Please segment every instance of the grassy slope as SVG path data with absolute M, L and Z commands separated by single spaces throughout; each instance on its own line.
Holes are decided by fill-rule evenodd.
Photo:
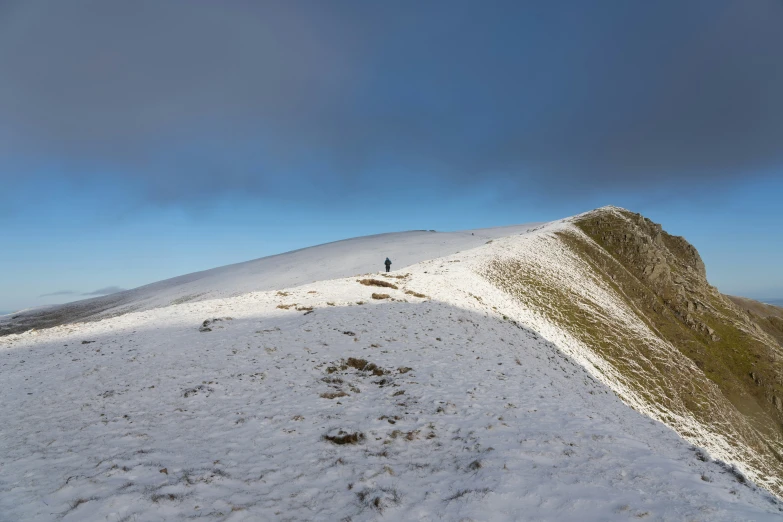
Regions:
M 783 308 L 742 297 L 726 295 L 725 297 L 732 301 L 734 304 L 743 310 L 765 331 L 776 339 L 781 346 L 783 346 Z
M 641 405 L 648 413 L 672 427 L 689 439 L 741 462 L 752 477 L 780 495 L 783 491 L 783 436 L 781 408 L 782 389 L 780 347 L 751 317 L 707 283 L 703 264 L 695 248 L 679 237 L 671 236 L 646 218 L 617 208 L 590 213 L 575 220 L 575 226 L 556 235 L 583 264 L 590 283 L 612 295 L 632 319 L 620 320 L 607 311 L 605 303 L 573 286 L 563 285 L 549 278 L 546 269 L 512 259 L 494 260 L 487 275 L 499 286 L 542 311 L 602 360 L 596 369 L 609 381 L 617 383 L 616 390 L 630 404 Z
M 780 378 L 783 366 L 780 356 L 780 345 L 743 311 L 708 284 L 701 260 L 696 250 L 681 237 L 671 236 L 647 219 L 626 211 L 621 211 L 581 219 L 575 224 L 623 267 L 618 272 L 630 276 L 620 279 L 626 294 L 638 308 L 641 314 L 662 336 L 696 364 L 721 390 L 744 415 L 763 414 L 758 427 L 781 435 L 783 417 L 775 404 L 775 397 L 783 397 L 783 383 Z M 669 275 L 655 275 L 655 268 L 660 266 Z M 759 386 L 750 373 L 758 376 L 764 385 Z M 594 259 L 600 254 L 593 252 L 584 252 Z M 571 241 L 577 249 L 578 241 Z

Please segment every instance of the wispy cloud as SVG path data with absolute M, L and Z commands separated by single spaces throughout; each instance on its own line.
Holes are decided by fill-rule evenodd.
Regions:
M 73 291 L 67 290 L 62 290 L 64 291 L 59 291 L 40 295 L 39 297 L 59 296 L 70 295 L 75 295 L 78 293 Z
M 93 296 L 106 295 L 121 292 L 127 290 L 121 287 L 113 286 L 102 288 L 91 292 L 80 294 L 86 296 Z

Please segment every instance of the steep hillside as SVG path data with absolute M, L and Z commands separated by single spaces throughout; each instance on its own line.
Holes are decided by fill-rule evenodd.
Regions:
M 782 347 L 783 345 L 783 308 L 769 304 L 742 297 L 726 295 L 732 302 L 747 313 L 749 317 L 769 334 L 775 338 Z
M 685 438 L 710 450 L 715 456 L 734 462 L 757 481 L 780 495 L 783 491 L 783 368 L 780 344 L 752 317 L 707 283 L 704 264 L 695 248 L 682 238 L 669 235 L 648 219 L 619 208 L 609 207 L 568 220 L 495 256 L 484 268 L 485 277 L 532 311 L 536 319 L 528 321 L 536 330 L 547 328 L 566 338 L 557 344 L 578 359 L 618 393 L 627 403 L 677 430 Z

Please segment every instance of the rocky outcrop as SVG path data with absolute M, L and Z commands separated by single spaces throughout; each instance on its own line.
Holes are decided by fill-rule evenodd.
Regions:
M 738 306 L 738 299 L 729 299 L 708 283 L 704 264 L 696 248 L 681 237 L 670 235 L 659 225 L 639 214 L 612 207 L 583 215 L 575 220 L 575 225 L 622 266 L 625 277 L 616 273 L 611 276 L 620 289 L 658 334 L 692 360 L 757 430 L 779 440 L 783 434 L 783 359 L 781 353 L 783 330 L 777 331 L 776 324 L 783 316 L 774 312 L 775 307 L 761 306 L 769 313 L 766 318 L 758 315 L 750 309 L 760 310 L 761 302 L 751 306 L 746 299 Z
M 704 335 L 706 339 L 716 342 L 720 339 L 715 330 L 704 320 L 704 316 L 715 311 L 709 304 L 715 298 L 717 291 L 707 282 L 705 265 L 696 248 L 681 237 L 668 234 L 660 225 L 639 214 L 617 209 L 616 211 L 598 211 L 577 221 L 577 226 L 608 251 L 642 282 L 688 327 Z

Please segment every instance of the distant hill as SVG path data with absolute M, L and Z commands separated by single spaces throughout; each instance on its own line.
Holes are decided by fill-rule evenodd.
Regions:
M 492 239 L 522 233 L 542 223 L 527 224 L 453 232 L 441 232 L 422 230 L 372 235 L 333 242 L 226 266 L 184 275 L 125 291 L 64 304 L 37 308 L 14 314 L 14 318 L 0 318 L 0 336 L 35 329 L 47 328 L 75 322 L 89 321 L 184 303 L 236 296 L 252 292 L 273 290 L 301 285 L 317 281 L 363 274 L 383 269 L 383 261 L 388 256 L 392 262 L 391 270 L 399 270 L 415 263 L 445 256 L 480 246 Z

